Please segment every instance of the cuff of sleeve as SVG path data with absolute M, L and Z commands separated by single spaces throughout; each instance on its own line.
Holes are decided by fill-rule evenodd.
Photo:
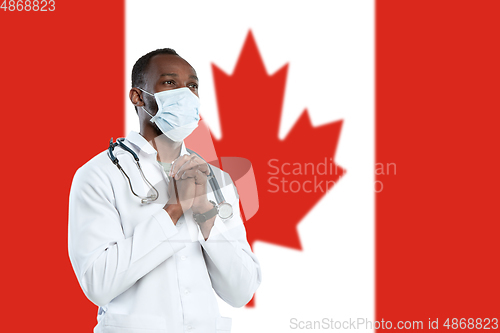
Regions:
M 237 243 L 237 241 L 231 239 L 228 235 L 229 231 L 223 220 L 218 216 L 217 216 L 215 220 L 214 225 L 210 231 L 209 237 L 205 240 L 200 228 L 198 228 L 198 240 L 202 246 L 206 244 L 209 244 L 221 242 Z
M 172 237 L 178 233 L 178 231 L 171 218 L 169 215 L 164 209 L 160 209 L 158 212 L 153 215 L 153 218 L 157 221 L 161 228 L 166 238 L 168 239 Z
M 171 247 L 174 253 L 182 249 L 186 246 L 186 241 L 182 235 L 174 224 L 171 218 L 167 212 L 163 209 L 153 215 L 153 217 L 158 223 L 162 229 L 164 234 L 167 239 L 166 241 Z

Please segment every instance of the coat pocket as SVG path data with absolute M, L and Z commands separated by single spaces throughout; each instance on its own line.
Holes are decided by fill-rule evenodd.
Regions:
M 122 332 L 138 333 L 147 330 L 147 332 L 159 332 L 163 331 L 166 332 L 167 326 L 166 320 L 163 317 L 150 315 L 130 315 L 110 313 L 106 313 L 103 319 L 103 332 L 107 333 Z
M 219 333 L 230 333 L 231 331 L 232 319 L 228 317 L 219 317 L 218 319 L 217 317 L 216 328 L 216 332 Z

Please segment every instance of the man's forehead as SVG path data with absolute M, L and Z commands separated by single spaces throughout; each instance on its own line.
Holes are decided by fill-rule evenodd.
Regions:
M 156 79 L 167 74 L 176 74 L 178 75 L 185 72 L 192 76 L 196 76 L 196 72 L 192 66 L 189 63 L 179 56 L 170 54 L 159 54 L 152 57 L 148 66 L 146 74 L 147 76 L 151 76 L 151 78 Z

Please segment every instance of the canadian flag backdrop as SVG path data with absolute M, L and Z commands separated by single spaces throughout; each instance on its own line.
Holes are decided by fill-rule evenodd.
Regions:
M 135 112 L 128 100 L 131 69 L 137 58 L 156 48 L 171 47 L 192 64 L 200 79 L 201 116 L 211 132 L 218 158 L 241 157 L 252 163 L 260 209 L 250 215 L 241 202 L 249 241 L 262 265 L 263 281 L 249 307 L 235 309 L 219 301 L 221 314 L 233 318 L 233 332 L 280 332 L 332 330 L 324 328 L 306 329 L 307 322 L 328 320 L 343 321 L 363 319 L 373 321 L 422 321 L 427 331 L 429 321 L 439 320 L 439 330 L 453 330 L 442 325 L 447 318 L 498 318 L 500 314 L 500 260 L 499 165 L 500 85 L 499 2 L 494 0 L 470 1 L 385 0 L 371 1 L 165 1 L 55 1 L 55 11 L 21 11 L 9 5 L 26 2 L 0 0 L 1 55 L 0 64 L 3 120 L 2 197 L 2 331 L 90 332 L 96 323 L 97 307 L 84 297 L 73 272 L 67 252 L 68 197 L 73 174 L 83 164 L 107 147 L 110 137 L 121 137 L 139 128 Z M 326 164 L 327 174 L 293 173 L 294 166 L 307 164 Z M 363 325 L 358 330 L 373 331 Z

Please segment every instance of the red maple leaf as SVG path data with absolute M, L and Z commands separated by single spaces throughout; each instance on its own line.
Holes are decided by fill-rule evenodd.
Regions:
M 244 158 L 250 161 L 254 171 L 258 195 L 259 208 L 256 214 L 247 221 L 242 203 L 245 197 L 242 193 L 245 189 L 237 188 L 240 195 L 240 207 L 246 227 L 248 240 L 251 246 L 258 240 L 295 249 L 301 249 L 300 239 L 297 232 L 297 225 L 310 210 L 342 176 L 346 172 L 333 162 L 342 124 L 341 120 L 315 127 L 312 126 L 307 110 L 304 110 L 292 129 L 283 141 L 278 136 L 288 65 L 288 63 L 272 75 L 268 75 L 251 31 L 250 30 L 232 75 L 228 75 L 212 63 L 222 135 L 220 141 L 212 136 L 220 164 L 231 176 L 236 183 L 242 172 L 224 164 L 224 158 L 231 156 Z M 326 166 L 318 169 L 319 164 Z M 248 305 L 253 306 L 253 300 Z
M 316 127 L 312 126 L 307 110 L 304 111 L 284 140 L 280 140 L 278 136 L 288 65 L 285 65 L 274 74 L 268 75 L 251 31 L 250 30 L 232 75 L 228 75 L 216 66 L 212 64 L 222 133 L 221 139 L 217 140 L 212 135 L 218 156 L 235 156 L 247 158 L 252 164 L 254 170 L 259 199 L 259 210 L 246 225 L 248 240 L 251 246 L 257 240 L 263 241 L 296 249 L 302 249 L 296 226 L 309 211 L 325 194 L 332 186 L 346 171 L 333 163 L 342 124 L 341 120 Z M 327 175 L 318 175 L 317 166 L 324 163 L 327 159 Z M 314 177 L 317 185 L 322 181 L 322 187 L 314 189 Z M 303 173 L 295 175 L 291 172 L 298 173 L 299 164 Z M 282 166 L 285 173 L 292 173 L 287 175 L 281 172 Z M 276 171 L 276 167 L 281 169 L 275 176 Z M 283 185 L 283 178 L 288 184 Z M 298 192 L 299 184 L 303 185 Z M 322 166 L 319 171 L 323 173 Z

